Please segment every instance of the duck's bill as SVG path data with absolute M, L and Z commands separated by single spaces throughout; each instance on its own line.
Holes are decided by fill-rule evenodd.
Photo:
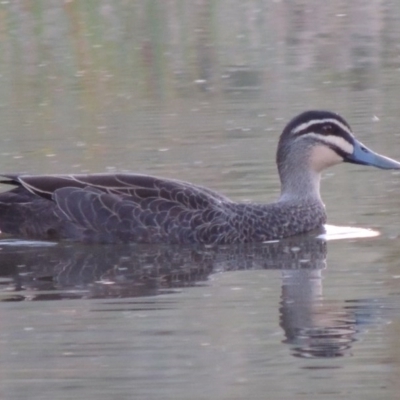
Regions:
M 354 144 L 354 150 L 352 154 L 346 157 L 345 161 L 352 163 L 366 165 L 374 166 L 378 168 L 385 169 L 400 169 L 400 162 L 379 154 L 369 149 L 360 142 L 355 139 Z

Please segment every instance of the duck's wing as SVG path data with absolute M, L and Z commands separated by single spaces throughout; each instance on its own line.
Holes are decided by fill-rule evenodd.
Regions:
M 217 206 L 195 209 L 187 207 L 181 202 L 169 200 L 157 197 L 148 197 L 133 201 L 128 197 L 107 193 L 93 187 L 79 188 L 66 187 L 58 189 L 54 192 L 53 198 L 57 206 L 56 213 L 61 219 L 69 222 L 81 230 L 81 240 L 99 242 L 172 243 L 214 243 L 220 240 L 221 235 L 227 228 L 227 222 L 231 203 L 221 203 Z
M 55 192 L 59 189 L 66 188 L 79 188 L 83 189 L 92 188 L 105 193 L 121 196 L 135 202 L 140 202 L 149 198 L 156 198 L 176 202 L 186 207 L 193 209 L 200 209 L 218 205 L 222 202 L 231 202 L 228 198 L 204 187 L 182 181 L 162 178 L 147 175 L 135 174 L 92 174 L 86 175 L 82 174 L 72 175 L 27 175 L 7 174 L 1 176 L 5 179 L 0 180 L 0 183 L 22 186 L 30 192 L 48 199 L 52 199 Z
M 99 175 L 42 175 L 38 176 L 22 175 L 7 175 L 1 182 L 19 186 L 12 191 L 6 193 L 20 192 L 25 193 L 28 201 L 24 207 L 30 209 L 33 203 L 38 203 L 48 209 L 49 214 L 56 216 L 58 227 L 54 229 L 59 232 L 58 236 L 76 240 L 100 242 L 185 243 L 211 243 L 219 241 L 227 228 L 226 224 L 234 204 L 228 199 L 208 189 L 188 183 L 142 175 L 117 174 L 119 175 L 101 174 Z M 18 207 L 18 212 L 23 207 Z

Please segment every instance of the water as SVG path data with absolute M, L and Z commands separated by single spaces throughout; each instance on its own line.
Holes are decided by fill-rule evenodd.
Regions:
M 400 309 L 399 236 L 399 173 L 345 164 L 326 171 L 321 186 L 331 225 L 351 227 L 274 243 L 220 248 L 129 246 L 90 246 L 19 241 L 5 236 L 0 242 L 0 392 L 3 399 L 135 398 L 156 399 L 359 399 L 398 399 Z M 400 6 L 396 1 L 379 1 L 323 4 L 317 1 L 269 2 L 252 1 L 182 2 L 56 2 L 48 0 L 28 6 L 22 1 L 2 2 L 0 12 L 3 22 L 0 63 L 0 170 L 4 172 L 61 173 L 132 171 L 182 179 L 209 187 L 240 201 L 272 201 L 280 193 L 274 158 L 279 134 L 288 119 L 308 108 L 332 109 L 344 115 L 360 140 L 375 150 L 400 160 L 400 136 L 398 129 L 399 58 L 398 53 Z

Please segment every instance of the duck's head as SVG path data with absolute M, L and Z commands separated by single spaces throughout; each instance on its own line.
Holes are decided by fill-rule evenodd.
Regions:
M 285 187 L 285 181 L 291 181 L 289 185 L 295 185 L 295 180 L 306 171 L 310 174 L 318 175 L 324 169 L 342 162 L 374 166 L 383 169 L 400 169 L 400 163 L 394 160 L 376 153 L 368 148 L 355 138 L 349 124 L 340 115 L 327 111 L 316 110 L 304 112 L 294 118 L 287 124 L 282 133 L 279 142 L 277 156 L 277 163 L 282 183 Z
M 384 169 L 400 169 L 400 162 L 376 153 L 365 146 L 355 138 L 349 124 L 338 114 L 328 111 L 306 111 L 291 120 L 286 126 L 279 140 L 278 150 L 276 158 L 281 182 L 281 198 L 290 199 L 302 197 L 310 197 L 320 200 L 319 183 L 321 171 L 333 165 L 345 162 L 356 164 L 369 165 Z

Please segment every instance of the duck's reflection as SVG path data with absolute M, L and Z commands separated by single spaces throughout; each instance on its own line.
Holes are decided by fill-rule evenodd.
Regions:
M 331 307 L 323 301 L 322 292 L 322 281 L 321 270 L 293 270 L 283 272 L 283 278 L 280 314 L 280 324 L 285 332 L 286 342 L 292 345 L 293 355 L 300 357 L 341 357 L 351 348 L 351 343 L 355 340 L 356 326 L 356 320 L 353 312 L 336 307 Z
M 356 334 L 355 309 L 330 309 L 322 298 L 322 286 L 321 271 L 326 265 L 326 242 L 312 237 L 305 237 L 258 245 L 231 246 L 214 248 L 159 246 L 104 246 L 58 245 L 43 247 L 29 247 L 0 245 L 0 263 L 2 292 L 0 299 L 4 301 L 33 300 L 48 300 L 72 298 L 115 298 L 159 295 L 184 287 L 204 284 L 211 273 L 247 269 L 280 269 L 283 275 L 280 308 L 280 324 L 285 334 L 285 342 L 291 345 L 293 355 L 304 357 L 336 357 L 345 355 L 349 350 Z

